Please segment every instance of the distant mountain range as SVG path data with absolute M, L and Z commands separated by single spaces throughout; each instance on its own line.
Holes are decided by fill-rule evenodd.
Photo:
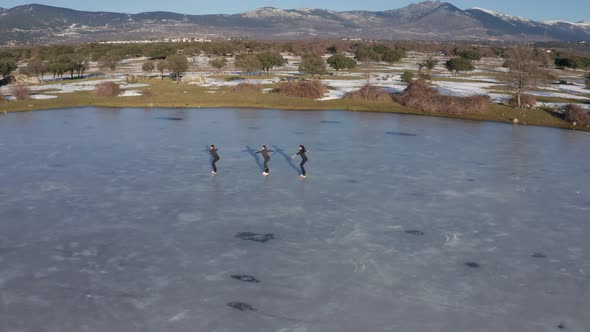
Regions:
M 27 43 L 47 43 L 104 40 L 135 40 L 208 36 L 213 37 L 240 37 L 286 39 L 319 38 L 355 38 L 372 39 L 411 40 L 518 41 L 590 41 L 590 24 L 561 21 L 539 22 L 479 8 L 462 10 L 448 2 L 426 1 L 398 9 L 382 11 L 353 11 L 341 12 L 319 9 L 296 9 L 286 10 L 268 7 L 233 15 L 187 15 L 169 12 L 150 12 L 135 14 L 104 12 L 87 12 L 35 4 L 20 6 L 9 9 L 0 9 L 0 44 Z

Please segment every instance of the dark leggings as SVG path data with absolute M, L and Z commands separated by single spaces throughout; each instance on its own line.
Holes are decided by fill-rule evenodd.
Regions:
M 212 162 L 212 167 L 214 172 L 217 172 L 216 163 L 216 162 L 220 160 L 220 158 L 218 157 L 214 157 L 213 161 Z
M 269 173 L 268 162 L 271 160 L 269 159 L 265 159 L 263 165 L 264 171 L 265 173 Z
M 303 176 L 307 175 L 306 174 L 306 171 L 304 167 L 304 164 L 309 160 L 306 158 L 304 158 L 300 164 L 301 171 Z

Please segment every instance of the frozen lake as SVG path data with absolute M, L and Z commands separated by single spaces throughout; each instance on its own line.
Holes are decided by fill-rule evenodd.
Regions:
M 590 134 L 570 131 L 405 115 L 319 111 L 128 109 L 124 110 L 88 108 L 1 115 L 0 120 L 0 332 L 176 332 L 193 331 L 238 332 L 350 332 L 389 331 L 412 332 L 501 332 L 590 331 Z M 271 175 L 265 178 L 250 151 L 264 144 L 281 152 L 271 154 Z M 298 161 L 288 162 L 300 143 L 308 146 L 307 180 L 298 179 Z M 207 145 L 216 143 L 221 157 L 218 176 L 211 177 Z

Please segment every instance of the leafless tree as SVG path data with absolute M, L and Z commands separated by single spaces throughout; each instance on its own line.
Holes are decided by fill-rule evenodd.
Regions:
M 505 65 L 509 70 L 506 76 L 506 81 L 514 95 L 518 107 L 522 108 L 522 95 L 526 92 L 535 88 L 551 79 L 550 74 L 542 67 L 542 63 L 538 59 L 533 49 L 522 47 L 517 47 L 507 51 L 508 58 Z

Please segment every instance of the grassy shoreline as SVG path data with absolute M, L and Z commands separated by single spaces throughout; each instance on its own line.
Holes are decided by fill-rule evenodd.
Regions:
M 277 94 L 244 94 L 232 92 L 231 88 L 217 88 L 213 94 L 210 89 L 195 85 L 177 85 L 168 81 L 156 81 L 152 80 L 147 82 L 150 86 L 140 90 L 148 90 L 152 92 L 150 97 L 117 97 L 113 98 L 97 97 L 90 92 L 79 92 L 64 94 L 59 94 L 58 98 L 52 99 L 0 102 L 0 112 L 20 112 L 81 107 L 138 108 L 249 108 L 291 110 L 331 110 L 391 113 L 442 117 L 478 121 L 509 123 L 515 118 L 519 118 L 519 124 L 577 130 L 590 132 L 590 128 L 575 127 L 548 110 L 539 109 L 529 110 L 520 110 L 502 105 L 491 105 L 486 112 L 479 114 L 436 114 L 423 112 L 405 107 L 395 103 L 383 103 L 344 99 L 321 101 L 309 99 L 285 97 Z

